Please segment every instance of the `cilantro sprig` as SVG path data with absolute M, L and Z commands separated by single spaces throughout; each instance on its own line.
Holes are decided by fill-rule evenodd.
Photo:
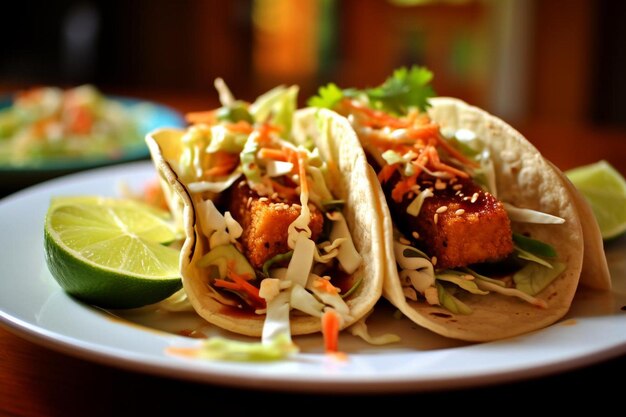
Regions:
M 343 98 L 366 98 L 370 107 L 399 115 L 406 114 L 410 108 L 417 108 L 422 111 L 426 110 L 428 106 L 428 99 L 436 94 L 430 83 L 433 78 L 433 73 L 426 68 L 414 65 L 410 68 L 402 67 L 395 70 L 391 76 L 386 79 L 384 83 L 376 87 L 360 90 L 352 88 L 348 89 L 342 89 L 332 82 L 319 88 L 318 95 L 312 97 L 307 101 L 309 106 L 333 109 Z

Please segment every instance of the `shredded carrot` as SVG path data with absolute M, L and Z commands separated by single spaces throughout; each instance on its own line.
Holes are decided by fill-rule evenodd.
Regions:
M 228 166 L 216 166 L 209 169 L 205 170 L 204 174 L 207 176 L 212 177 L 217 177 L 224 176 L 228 174 L 232 171 L 232 168 Z
M 468 166 L 478 166 L 476 162 L 470 159 L 448 143 L 441 134 L 439 125 L 431 120 L 428 114 L 415 110 L 409 111 L 405 117 L 396 117 L 381 110 L 369 108 L 355 100 L 345 99 L 341 104 L 345 110 L 356 115 L 364 126 L 372 127 L 373 131 L 362 135 L 369 145 L 377 148 L 382 152 L 390 150 L 406 156 L 415 155 L 407 158 L 413 169 L 412 175 L 407 177 L 403 176 L 394 186 L 392 193 L 393 200 L 399 202 L 411 191 L 417 182 L 418 176 L 428 168 L 439 171 L 443 171 L 456 176 L 465 178 L 470 177 L 468 173 L 441 161 L 438 149 L 443 150 L 447 155 Z M 388 181 L 396 170 L 400 168 L 399 164 L 384 165 L 378 174 L 379 183 L 384 183 Z M 376 130 L 384 127 L 394 129 L 405 129 L 399 136 Z
M 91 132 L 94 121 L 94 118 L 92 114 L 87 108 L 83 106 L 75 107 L 75 111 L 73 113 L 73 118 L 72 122 L 70 126 L 70 131 L 79 134 L 87 134 Z
M 430 157 L 432 165 L 437 169 L 449 172 L 455 176 L 459 176 L 463 178 L 467 178 L 470 176 L 465 172 L 460 170 L 446 164 L 440 161 L 439 155 L 436 150 L 433 146 L 428 146 L 425 150 Z
M 306 159 L 307 157 L 305 151 L 299 151 L 297 155 L 298 156 L 299 172 L 300 181 L 301 193 L 305 193 L 308 194 L 309 190 L 308 182 L 306 174 Z
M 227 128 L 232 131 L 235 132 L 249 134 L 253 131 L 253 127 L 249 122 L 244 120 L 241 120 L 235 123 L 231 123 L 227 124 Z
M 259 133 L 259 137 L 257 138 L 257 142 L 262 146 L 266 146 L 272 143 L 271 133 L 277 132 L 281 131 L 279 127 L 268 123 L 262 123 L 258 128 Z
M 227 273 L 235 275 L 240 278 L 246 281 L 253 279 L 253 278 L 252 274 L 248 273 L 244 273 L 240 274 L 236 273 L 235 270 L 236 262 L 233 260 L 229 260 L 227 263 Z
M 453 147 L 444 140 L 442 140 L 441 135 L 435 136 L 438 145 L 442 147 L 448 154 L 462 162 L 466 164 L 474 167 L 478 166 L 478 163 L 468 158 L 459 151 Z
M 209 111 L 190 112 L 185 115 L 185 120 L 189 123 L 202 123 L 213 124 L 217 123 L 216 110 L 211 110 Z
M 344 104 L 348 107 L 361 113 L 369 119 L 363 121 L 363 124 L 373 127 L 377 127 L 388 126 L 394 128 L 400 128 L 409 127 L 410 121 L 406 119 L 397 118 L 385 112 L 362 106 L 357 102 L 353 100 L 346 100 Z
M 321 319 L 322 327 L 322 332 L 324 339 L 325 345 L 325 349 L 326 353 L 333 353 L 338 351 L 338 337 L 340 325 L 340 317 L 338 313 L 333 309 L 327 309 L 323 314 Z
M 397 150 L 401 147 L 406 147 L 409 141 L 409 140 L 403 141 L 386 136 L 375 133 L 365 135 L 366 140 L 371 144 L 377 148 L 386 150 L 389 149 L 393 150 Z
M 318 278 L 314 281 L 313 285 L 315 288 L 328 293 L 333 294 L 337 294 L 339 293 L 339 289 L 333 285 L 332 284 L 329 279 L 322 278 Z
M 203 172 L 207 176 L 223 176 L 228 174 L 235 169 L 239 162 L 239 154 L 235 154 L 224 151 L 217 151 L 211 154 L 211 167 Z
M 299 172 L 299 161 L 298 152 L 295 150 L 289 147 L 284 146 L 283 145 L 282 150 L 286 156 L 286 161 L 292 163 L 293 167 L 292 166 L 291 174 L 298 174 Z
M 228 281 L 223 279 L 215 279 L 214 281 L 214 285 L 218 287 L 231 289 L 236 290 L 242 290 L 241 286 L 237 283 L 232 281 Z
M 397 169 L 398 165 L 396 164 L 388 164 L 383 167 L 378 174 L 378 178 L 380 183 L 384 183 L 390 179 L 393 174 Z
M 408 132 L 415 143 L 410 147 L 405 144 L 393 144 L 394 139 L 382 136 L 378 136 L 374 137 L 374 145 L 382 149 L 390 149 L 402 154 L 406 154 L 409 150 L 418 155 L 409 162 L 413 165 L 413 175 L 402 179 L 397 183 L 392 191 L 392 197 L 394 201 L 401 202 L 404 195 L 411 191 L 412 187 L 416 184 L 417 177 L 420 175 L 424 168 L 430 165 L 433 169 L 447 172 L 453 175 L 465 178 L 469 177 L 468 173 L 449 165 L 441 162 L 436 146 L 441 145 L 449 153 L 461 161 L 467 161 L 468 164 L 475 165 L 475 163 L 466 158 L 456 150 L 443 141 L 439 135 L 437 125 L 431 124 L 427 124 L 422 128 Z M 381 183 L 388 181 L 395 169 L 395 164 L 383 167 L 378 176 Z M 426 140 L 427 144 L 423 141 Z
M 42 96 L 44 91 L 44 87 L 31 87 L 31 88 L 24 90 L 19 91 L 16 95 L 16 100 L 17 100 L 29 103 L 36 102 L 40 100 Z M 74 96 L 71 93 L 71 91 L 68 91 L 64 98 L 67 100 Z
M 428 123 L 430 124 L 414 126 L 407 129 L 407 136 L 412 139 L 416 140 L 417 139 L 427 139 L 433 137 L 437 137 L 439 134 L 439 125 L 432 123 Z
M 39 141 L 44 141 L 46 136 L 46 131 L 48 127 L 54 120 L 50 117 L 51 118 L 46 118 L 41 120 L 35 121 L 31 128 L 32 130 L 33 138 L 41 140 Z
M 392 199 L 397 202 L 401 202 L 404 195 L 411 191 L 411 189 L 416 183 L 418 174 L 414 174 L 396 183 L 392 192 Z
M 289 200 L 297 197 L 297 194 L 294 188 L 289 187 L 281 184 L 276 181 L 269 179 L 269 183 L 270 183 L 274 191 L 278 193 L 280 196 Z
M 165 348 L 165 352 L 171 355 L 175 356 L 192 358 L 198 356 L 200 349 L 193 347 L 179 347 L 171 346 Z
M 258 150 L 257 157 L 261 159 L 270 159 L 284 162 L 288 160 L 288 157 L 284 149 L 280 149 L 270 148 L 265 147 Z
M 227 277 L 231 280 L 219 279 L 214 280 L 214 285 L 218 287 L 231 289 L 237 291 L 241 291 L 248 297 L 252 304 L 259 307 L 265 308 L 266 304 L 264 299 L 260 297 L 258 288 L 248 282 L 253 278 L 250 274 L 237 274 L 234 269 L 235 264 L 232 260 L 227 263 Z
M 169 210 L 165 196 L 157 178 L 155 178 L 148 182 L 144 186 L 144 193 L 143 199 L 150 205 L 164 209 Z

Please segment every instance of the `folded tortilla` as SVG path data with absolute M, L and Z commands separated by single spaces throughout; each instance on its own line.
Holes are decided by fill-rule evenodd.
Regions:
M 430 99 L 429 116 L 444 129 L 469 129 L 486 144 L 494 164 L 498 199 L 517 207 L 530 209 L 557 216 L 565 220 L 564 224 L 536 224 L 511 222 L 513 231 L 547 243 L 556 249 L 559 261 L 565 265 L 564 271 L 535 297 L 545 301 L 548 307 L 541 308 L 514 297 L 492 292 L 486 295 L 477 295 L 464 292 L 458 296 L 473 311 L 469 314 L 455 314 L 439 306 L 429 304 L 422 300 L 413 301 L 405 297 L 395 262 L 388 261 L 383 295 L 414 322 L 443 336 L 470 341 L 489 341 L 519 335 L 543 328 L 556 322 L 568 312 L 583 272 L 582 283 L 598 289 L 610 289 L 610 278 L 598 227 L 589 208 L 563 173 L 545 159 L 535 147 L 517 131 L 500 119 L 478 108 L 454 98 L 437 97 Z M 383 194 L 379 192 L 383 214 L 386 257 L 390 260 L 394 259 L 394 224 Z
M 381 296 L 384 276 L 382 213 L 376 206 L 379 202 L 375 198 L 378 187 L 374 182 L 375 176 L 351 127 L 344 118 L 329 110 L 305 109 L 296 111 L 293 122 L 294 141 L 304 143 L 312 140 L 322 159 L 328 164 L 331 180 L 329 187 L 334 197 L 344 201 L 342 212 L 348 226 L 355 247 L 362 258 L 361 264 L 351 277 L 353 282 L 361 282 L 345 300 L 350 312 L 350 319 L 342 322 L 342 329 L 349 326 L 369 313 Z M 174 129 L 159 129 L 149 134 L 146 139 L 165 194 L 171 209 L 185 231 L 186 237 L 181 254 L 181 271 L 184 289 L 197 313 L 210 323 L 235 333 L 250 336 L 262 336 L 266 315 L 247 311 L 222 303 L 209 288 L 206 269 L 196 264 L 209 251 L 209 242 L 199 225 L 199 206 L 202 193 L 193 193 L 176 169 L 182 150 L 180 142 L 185 131 Z M 292 310 L 290 316 L 291 335 L 314 333 L 321 330 L 320 318 Z

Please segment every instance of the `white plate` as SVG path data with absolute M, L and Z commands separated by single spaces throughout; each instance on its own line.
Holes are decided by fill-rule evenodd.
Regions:
M 417 327 L 405 319 L 394 318 L 393 309 L 382 300 L 368 322 L 372 334 L 391 332 L 402 336 L 402 344 L 374 347 L 350 335 L 342 335 L 339 347 L 349 355 L 344 362 L 323 355 L 321 336 L 296 337 L 296 341 L 303 351 L 292 360 L 270 363 L 237 363 L 204 361 L 171 356 L 166 353 L 168 347 L 193 345 L 198 340 L 179 335 L 184 331 L 195 330 L 207 335 L 224 334 L 207 325 L 192 313 L 166 313 L 152 307 L 108 313 L 78 302 L 62 291 L 47 269 L 43 245 L 43 225 L 50 198 L 56 195 L 83 195 L 90 194 L 119 196 L 119 184 L 125 182 L 136 191 L 155 175 L 151 162 L 145 161 L 82 172 L 42 183 L 0 200 L 0 263 L 3 269 L 0 284 L 0 323 L 24 338 L 59 351 L 109 365 L 165 376 L 230 386 L 310 392 L 398 392 L 467 387 L 545 375 L 586 365 L 626 353 L 626 313 L 622 310 L 626 304 L 626 243 L 623 238 L 606 248 L 614 284 L 613 292 L 580 291 L 567 317 L 551 327 L 526 335 L 492 343 L 466 344 L 440 337 Z

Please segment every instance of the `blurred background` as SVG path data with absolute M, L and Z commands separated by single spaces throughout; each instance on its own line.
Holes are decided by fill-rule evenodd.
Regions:
M 415 64 L 428 66 L 435 73 L 434 86 L 438 94 L 460 97 L 503 118 L 524 133 L 564 169 L 585 161 L 582 149 L 550 148 L 550 134 L 580 135 L 588 129 L 601 130 L 612 140 L 624 140 L 626 128 L 626 106 L 621 103 L 626 93 L 626 55 L 622 44 L 626 36 L 626 2 L 615 0 L 163 0 L 96 1 L 82 0 L 61 0 L 46 2 L 14 1 L 0 28 L 3 41 L 0 45 L 0 89 L 7 91 L 34 84 L 75 85 L 91 82 L 107 93 L 130 94 L 165 101 L 183 112 L 208 108 L 218 103 L 212 80 L 222 76 L 238 98 L 249 100 L 277 84 L 300 84 L 302 105 L 324 83 L 332 81 L 343 87 L 366 87 L 380 84 L 396 67 Z M 580 157 L 558 159 L 561 152 L 580 152 Z M 613 164 L 626 170 L 616 155 L 606 154 Z M 590 159 L 605 155 L 591 154 Z

